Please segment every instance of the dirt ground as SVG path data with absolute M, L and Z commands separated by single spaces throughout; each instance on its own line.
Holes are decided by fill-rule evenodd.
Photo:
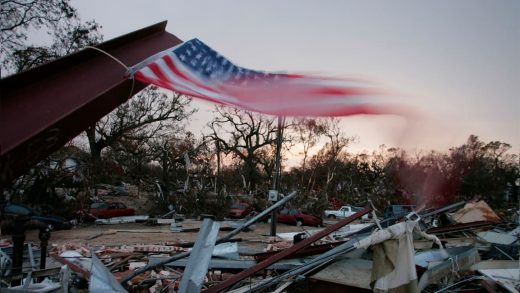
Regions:
M 86 245 L 90 247 L 107 246 L 136 245 L 141 244 L 173 245 L 177 243 L 195 242 L 198 232 L 186 232 L 174 233 L 169 230 L 170 225 L 162 225 L 150 226 L 143 223 L 128 223 L 126 224 L 104 225 L 90 225 L 81 227 L 77 227 L 70 230 L 52 231 L 49 246 L 53 245 L 58 246 L 69 243 L 74 243 Z M 266 248 L 270 232 L 270 223 L 256 223 L 254 229 L 248 232 L 242 232 L 233 238 L 241 238 L 240 246 L 246 246 L 257 251 L 261 251 Z M 306 226 L 302 227 L 293 226 L 277 223 L 277 233 L 292 232 L 301 232 L 305 229 L 310 230 L 319 228 Z M 187 219 L 179 223 L 184 229 L 189 228 L 200 228 L 202 221 L 191 219 Z M 38 234 L 38 230 L 26 231 L 26 242 L 30 242 L 39 243 Z M 228 220 L 221 222 L 221 228 L 230 226 Z M 219 237 L 229 233 L 227 231 L 219 231 Z M 2 236 L 3 239 L 9 239 L 11 236 Z
M 113 224 L 109 225 L 93 224 L 79 226 L 69 230 L 53 231 L 48 245 L 60 246 L 69 243 L 81 244 L 90 247 L 152 244 L 161 245 L 174 245 L 177 243 L 195 242 L 198 232 L 185 232 L 175 233 L 171 232 L 169 224 L 150 226 L 143 223 L 129 223 L 125 224 Z M 266 248 L 270 233 L 270 223 L 259 222 L 254 224 L 254 230 L 247 232 L 241 232 L 233 238 L 241 238 L 240 246 L 245 246 L 256 251 L 262 251 Z M 109 197 L 104 197 L 105 200 L 121 202 L 135 209 L 137 214 L 146 214 L 150 203 L 145 195 L 140 196 Z M 294 232 L 301 232 L 304 230 L 313 230 L 319 228 L 306 226 L 300 227 L 278 223 L 277 228 L 277 233 Z M 184 229 L 195 228 L 200 228 L 202 221 L 194 219 L 186 219 L 178 224 Z M 26 233 L 26 242 L 32 242 L 39 245 L 38 230 L 28 230 Z M 230 227 L 230 221 L 221 221 L 221 228 Z M 11 240 L 11 235 L 1 235 L 0 240 Z M 219 231 L 219 237 L 227 234 L 229 231 Z

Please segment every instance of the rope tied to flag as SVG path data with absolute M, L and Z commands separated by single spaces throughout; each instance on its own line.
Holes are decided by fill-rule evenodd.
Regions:
M 131 78 L 132 81 L 130 91 L 128 96 L 126 100 L 129 100 L 132 96 L 135 84 L 135 79 L 133 75 L 127 73 L 130 71 L 130 68 L 126 65 L 120 60 L 116 57 L 109 53 L 99 48 L 92 46 L 87 45 L 86 47 L 85 45 L 85 49 L 91 49 L 101 53 L 107 56 L 122 66 L 126 71 L 125 78 Z

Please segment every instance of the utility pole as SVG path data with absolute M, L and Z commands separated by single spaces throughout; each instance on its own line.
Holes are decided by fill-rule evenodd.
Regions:
M 217 173 L 215 179 L 215 193 L 217 193 L 219 192 L 218 185 L 218 178 L 220 177 L 221 161 L 221 156 L 220 151 L 221 153 L 220 146 L 220 142 L 217 140 L 215 141 L 217 153 Z
M 283 129 L 285 122 L 285 116 L 278 116 L 277 141 L 276 147 L 275 166 L 273 177 L 272 188 L 269 195 L 269 200 L 274 202 L 278 201 L 279 193 L 279 188 L 280 184 L 279 183 L 280 179 L 281 167 L 281 150 L 283 139 Z M 277 213 L 277 209 L 272 211 L 271 218 L 270 236 L 276 236 Z
M 517 178 L 515 182 L 515 183 L 517 190 L 518 204 L 519 204 L 517 212 L 517 227 L 520 227 L 520 189 L 519 191 L 520 185 L 520 178 Z M 519 251 L 519 277 L 518 275 L 520 281 L 520 253 Z M 520 251 L 520 234 L 518 236 L 519 250 Z M 520 162 L 520 158 L 519 156 L 519 160 Z

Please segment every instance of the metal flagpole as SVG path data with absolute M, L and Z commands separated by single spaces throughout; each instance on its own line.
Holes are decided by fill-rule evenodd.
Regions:
M 285 122 L 285 116 L 278 116 L 277 142 L 276 147 L 275 168 L 273 176 L 272 189 L 270 192 L 269 201 L 277 201 L 279 194 L 281 161 L 281 150 L 283 138 L 283 129 Z M 271 218 L 270 236 L 276 236 L 277 213 L 277 209 L 272 211 Z M 274 197 L 270 195 L 274 193 Z

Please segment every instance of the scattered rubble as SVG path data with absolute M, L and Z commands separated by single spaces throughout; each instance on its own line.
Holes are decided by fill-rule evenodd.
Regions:
M 324 228 L 309 230 L 299 227 L 300 232 L 278 233 L 277 237 L 256 235 L 256 239 L 233 238 L 273 210 L 273 206 L 249 220 L 217 222 L 206 217 L 198 228 L 185 228 L 173 219 L 154 219 L 152 225 L 175 224 L 176 230 L 165 230 L 174 235 L 198 232 L 197 241 L 176 241 L 150 244 L 118 245 L 89 245 L 85 243 L 72 243 L 53 245 L 46 251 L 31 243 L 23 247 L 22 262 L 16 260 L 23 274 L 11 274 L 16 267 L 14 242 L 7 239 L 0 240 L 1 292 L 50 292 L 59 288 L 65 293 L 71 288 L 102 292 L 292 292 L 302 287 L 304 292 L 320 292 L 331 290 L 377 291 L 382 292 L 402 289 L 407 292 L 447 292 L 471 290 L 494 292 L 500 291 L 518 292 L 520 288 L 518 243 L 519 228 L 503 222 L 485 202 L 459 203 L 426 213 L 414 212 L 399 219 L 379 220 L 373 212 L 371 222 L 361 218 L 372 211 L 368 207 L 345 219 L 331 221 Z M 91 235 L 85 241 L 122 233 L 148 233 L 153 239 L 154 229 L 108 229 Z M 50 255 L 45 264 L 39 263 L 45 253 Z M 223 229 L 230 232 L 218 238 Z M 283 199 L 288 201 L 293 194 Z M 263 252 L 257 249 L 263 245 Z
M 486 202 L 481 200 L 477 202 L 471 203 L 467 203 L 463 208 L 456 212 L 451 215 L 451 218 L 457 223 L 469 223 L 482 221 L 491 222 L 497 224 L 502 221 L 498 215 L 492 210 Z

